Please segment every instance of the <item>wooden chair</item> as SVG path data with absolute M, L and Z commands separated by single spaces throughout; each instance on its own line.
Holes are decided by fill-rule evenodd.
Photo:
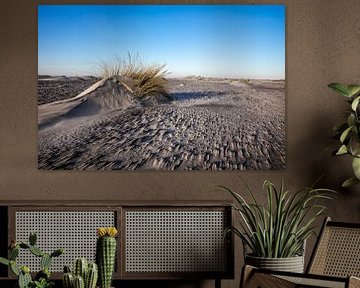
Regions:
M 305 274 L 286 272 L 282 272 L 260 269 L 247 265 L 243 268 L 240 287 L 245 288 L 250 288 L 299 287 L 355 288 L 360 286 L 360 224 L 351 223 L 333 222 L 330 218 L 326 218 L 323 225 Z

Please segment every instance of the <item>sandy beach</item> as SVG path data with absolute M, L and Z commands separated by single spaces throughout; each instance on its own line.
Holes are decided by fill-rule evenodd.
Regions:
M 195 77 L 175 78 L 168 78 L 168 88 L 172 101 L 151 105 L 143 105 L 125 97 L 126 89 L 114 92 L 114 84 L 104 82 L 97 84 L 99 79 L 88 77 L 49 77 L 39 76 L 39 124 L 38 161 L 39 169 L 118 170 L 141 170 L 145 169 L 168 170 L 271 170 L 285 169 L 285 82 L 281 80 L 251 80 Z M 122 94 L 121 102 L 113 96 Z

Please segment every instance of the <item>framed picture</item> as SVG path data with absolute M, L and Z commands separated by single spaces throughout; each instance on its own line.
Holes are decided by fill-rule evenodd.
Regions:
M 49 170 L 277 170 L 285 167 L 285 5 L 38 5 L 38 168 Z

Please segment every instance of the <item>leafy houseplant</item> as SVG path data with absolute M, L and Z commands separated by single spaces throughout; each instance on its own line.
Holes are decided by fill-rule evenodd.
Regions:
M 359 105 L 360 99 L 360 85 L 346 85 L 338 83 L 332 83 L 327 86 L 329 87 L 341 95 L 347 98 L 347 102 L 351 105 L 351 110 L 347 112 L 347 121 L 333 128 L 337 132 L 340 141 L 340 145 L 333 154 L 338 155 L 343 155 L 348 154 L 353 157 L 352 164 L 353 171 L 355 177 L 352 177 L 343 182 L 342 186 L 346 187 L 350 186 L 354 184 L 360 183 L 360 109 Z
M 8 253 L 8 259 L 0 257 L 0 263 L 10 266 L 11 270 L 18 278 L 18 288 L 51 288 L 54 284 L 50 279 L 51 274 L 49 270 L 53 257 L 57 257 L 63 254 L 63 249 L 58 249 L 50 254 L 46 253 L 41 250 L 36 246 L 37 238 L 36 233 L 30 233 L 29 240 L 28 244 L 23 242 L 17 243 L 12 243 Z M 36 275 L 34 281 L 31 276 L 29 267 L 25 265 L 20 267 L 16 262 L 16 260 L 19 255 L 19 249 L 25 249 L 34 255 L 41 258 L 40 265 L 41 269 Z
M 232 232 L 241 238 L 244 245 L 250 249 L 251 254 L 246 255 L 245 262 L 254 266 L 258 266 L 259 259 L 280 259 L 297 257 L 300 261 L 295 270 L 285 269 L 289 271 L 303 272 L 303 247 L 305 242 L 314 232 L 315 225 L 314 223 L 317 218 L 324 213 L 326 207 L 318 204 L 318 200 L 323 199 L 331 199 L 331 195 L 334 191 L 326 189 L 305 188 L 295 193 L 291 193 L 285 190 L 282 183 L 280 189 L 276 188 L 274 184 L 267 180 L 263 183 L 267 194 L 267 205 L 263 206 L 257 201 L 248 185 L 243 181 L 247 193 L 251 198 L 251 202 L 245 200 L 241 195 L 226 187 L 220 186 L 223 189 L 230 193 L 236 201 L 233 207 L 240 215 L 239 227 L 229 227 L 225 232 L 227 233 Z M 276 263 L 274 267 L 263 267 L 261 268 L 277 269 Z

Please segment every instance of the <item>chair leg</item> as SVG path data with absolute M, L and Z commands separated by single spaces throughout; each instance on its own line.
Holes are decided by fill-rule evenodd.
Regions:
M 257 269 L 251 266 L 247 265 L 245 266 L 244 266 L 242 270 L 242 274 L 240 284 L 240 288 L 272 288 L 276 287 L 287 288 L 295 288 L 296 284 L 280 278 L 273 276 L 270 274 L 258 272 L 256 271 Z
M 255 268 L 249 265 L 244 265 L 244 267 L 242 269 L 241 277 L 239 285 L 239 288 L 245 288 L 249 285 L 254 269 Z
M 248 284 L 247 288 L 272 288 L 276 287 L 287 288 L 296 288 L 297 286 L 296 284 L 269 274 L 261 273 L 256 273 L 251 277 L 251 281 L 249 281 L 249 286 Z
M 221 288 L 221 278 L 215 278 L 215 288 Z

